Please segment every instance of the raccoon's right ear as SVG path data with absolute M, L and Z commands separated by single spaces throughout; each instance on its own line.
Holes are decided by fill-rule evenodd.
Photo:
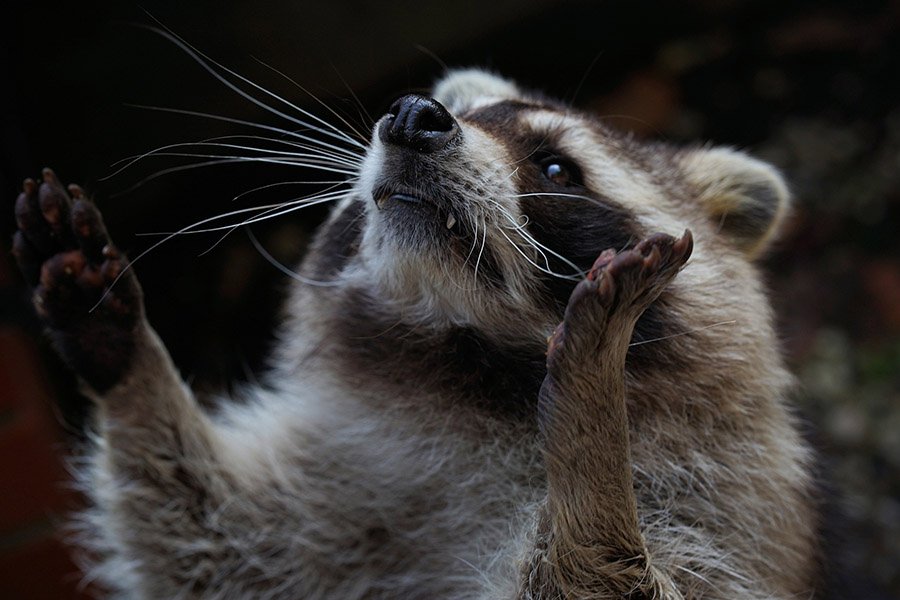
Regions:
M 515 84 L 510 81 L 488 72 L 480 69 L 471 68 L 449 70 L 434 86 L 432 92 L 432 97 L 446 107 L 450 112 L 458 114 L 476 106 L 480 101 L 487 100 L 493 101 L 507 99 L 516 99 L 522 96 L 521 92 Z
M 726 148 L 709 148 L 686 151 L 678 156 L 678 161 L 693 192 L 698 194 L 700 203 L 719 227 L 721 233 L 727 236 L 751 259 L 759 258 L 779 233 L 789 211 L 790 195 L 784 180 L 780 173 L 769 164 L 737 151 Z

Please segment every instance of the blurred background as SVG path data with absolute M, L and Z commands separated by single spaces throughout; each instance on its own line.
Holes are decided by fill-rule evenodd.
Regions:
M 278 188 L 233 200 L 239 193 L 277 181 L 311 181 L 322 177 L 296 168 L 244 163 L 159 173 L 203 160 L 148 158 L 116 175 L 115 162 L 170 144 L 255 132 L 234 123 L 136 108 L 134 104 L 191 110 L 280 127 L 290 125 L 229 90 L 163 37 L 147 29 L 157 19 L 214 59 L 299 105 L 329 116 L 313 96 L 365 131 L 401 92 L 426 90 L 446 66 L 485 66 L 601 115 L 612 125 L 651 139 L 732 145 L 771 161 L 784 171 L 796 196 L 796 213 L 785 236 L 765 262 L 786 355 L 802 384 L 795 398 L 808 435 L 822 454 L 822 475 L 835 499 L 828 507 L 830 538 L 846 598 L 900 598 L 900 91 L 900 1 L 691 0 L 675 2 L 556 2 L 540 0 L 362 2 L 186 2 L 97 0 L 54 4 L 38 0 L 4 7 L 0 62 L 0 128 L 2 135 L 0 246 L 7 247 L 13 229 L 12 206 L 22 180 L 51 165 L 64 181 L 82 183 L 97 199 L 117 244 L 134 257 L 157 239 L 137 234 L 174 230 L 218 213 L 307 193 L 310 187 Z M 0 598 L 62 598 L 91 596 L 59 540 L 59 525 L 80 500 L 66 488 L 61 454 L 82 435 L 88 405 L 75 391 L 75 382 L 42 340 L 25 291 L 7 252 L 1 252 L 0 271 Z M 188 380 L 201 389 L 228 387 L 262 370 L 287 279 L 258 253 L 240 229 L 205 254 L 217 237 L 181 237 L 156 248 L 137 264 L 150 318 Z M 327 208 L 317 207 L 254 226 L 253 232 L 268 252 L 286 265 L 296 261 Z

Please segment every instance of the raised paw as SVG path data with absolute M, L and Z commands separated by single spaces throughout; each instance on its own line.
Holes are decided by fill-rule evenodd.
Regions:
M 660 294 L 689 258 L 693 247 L 693 238 L 687 229 L 679 239 L 657 232 L 630 249 L 620 252 L 610 249 L 601 253 L 588 273 L 571 294 L 564 318 L 548 341 L 548 366 L 554 367 L 563 354 L 569 354 L 573 345 L 594 349 L 603 341 L 620 347 L 625 352 L 635 322 L 642 313 Z
M 63 357 L 89 384 L 101 391 L 115 384 L 126 370 L 133 352 L 135 330 L 143 315 L 141 292 L 135 276 L 126 269 L 127 261 L 111 243 L 98 210 L 77 184 L 64 188 L 52 170 L 43 169 L 41 184 L 27 178 L 14 206 L 18 230 L 14 234 L 13 253 L 26 280 L 33 289 L 33 299 L 37 313 L 47 326 L 52 340 Z
M 604 305 L 611 308 L 625 309 L 632 307 L 641 312 L 654 300 L 689 258 L 693 247 L 692 234 L 687 229 L 680 239 L 661 233 L 654 234 L 638 243 L 634 248 L 618 253 L 612 250 L 606 250 L 600 255 L 588 273 L 585 280 L 573 294 L 596 294 Z

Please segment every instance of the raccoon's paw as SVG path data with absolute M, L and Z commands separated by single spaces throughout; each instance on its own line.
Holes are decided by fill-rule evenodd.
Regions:
M 573 346 L 596 349 L 600 340 L 613 341 L 626 350 L 635 321 L 659 295 L 689 258 L 693 247 L 692 233 L 687 229 L 680 239 L 661 233 L 654 234 L 638 243 L 634 248 L 620 252 L 609 249 L 600 254 L 584 280 L 579 283 L 571 294 L 563 320 L 548 341 L 548 367 L 552 372 L 563 357 L 574 350 Z M 609 340 L 618 334 L 622 340 Z
M 101 393 L 118 382 L 127 369 L 134 351 L 136 329 L 143 319 L 142 294 L 136 278 L 131 271 L 126 271 L 126 260 L 111 243 L 99 212 L 78 185 L 70 185 L 67 193 L 51 169 L 43 169 L 41 185 L 29 178 L 23 182 L 23 191 L 16 200 L 15 211 L 18 230 L 14 235 L 13 253 L 26 280 L 34 289 L 33 300 L 37 313 L 47 327 L 52 340 L 65 361 L 90 385 Z

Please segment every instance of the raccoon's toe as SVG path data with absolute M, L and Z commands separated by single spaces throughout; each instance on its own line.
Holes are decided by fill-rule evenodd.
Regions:
M 15 216 L 18 229 L 15 235 L 13 246 L 13 252 L 19 265 L 29 284 L 35 285 L 39 276 L 41 262 L 54 253 L 71 247 L 70 230 L 63 226 L 68 223 L 69 199 L 56 182 L 55 173 L 45 168 L 44 175 L 46 179 L 41 185 L 31 178 L 25 179 L 22 185 L 23 190 L 15 200 Z
M 690 257 L 693 246 L 692 233 L 687 229 L 680 239 L 661 233 L 654 234 L 638 243 L 634 248 L 618 253 L 612 250 L 605 251 L 598 258 L 584 280 L 573 293 L 572 301 L 582 296 L 596 294 L 601 304 L 611 310 L 629 310 L 641 312 L 657 297 Z
M 640 315 L 658 296 L 689 258 L 693 245 L 691 231 L 686 231 L 680 239 L 664 234 L 655 234 L 638 243 L 634 248 L 620 252 L 609 249 L 600 254 L 585 278 L 573 290 L 566 309 L 565 317 L 548 340 L 548 369 L 556 371 L 564 357 L 575 352 L 575 348 L 596 349 L 598 340 L 616 336 L 622 348 L 627 348 L 634 323 Z
M 143 314 L 140 288 L 134 275 L 126 269 L 126 260 L 111 244 L 100 213 L 78 185 L 72 185 L 64 189 L 53 171 L 44 168 L 42 184 L 26 178 L 15 208 L 18 229 L 13 238 L 13 254 L 27 282 L 34 288 L 33 299 L 36 311 L 48 328 L 50 336 L 62 356 L 82 377 L 99 390 L 118 380 L 129 361 L 135 329 Z
M 42 170 L 42 180 L 40 184 L 31 178 L 25 179 L 22 185 L 23 190 L 15 201 L 15 216 L 18 229 L 14 237 L 13 252 L 19 266 L 31 286 L 37 285 L 40 273 L 41 263 L 57 253 L 78 249 L 79 245 L 73 225 L 73 200 L 60 183 L 55 173 L 49 167 Z M 79 186 L 69 186 L 76 200 L 84 199 L 84 193 Z

